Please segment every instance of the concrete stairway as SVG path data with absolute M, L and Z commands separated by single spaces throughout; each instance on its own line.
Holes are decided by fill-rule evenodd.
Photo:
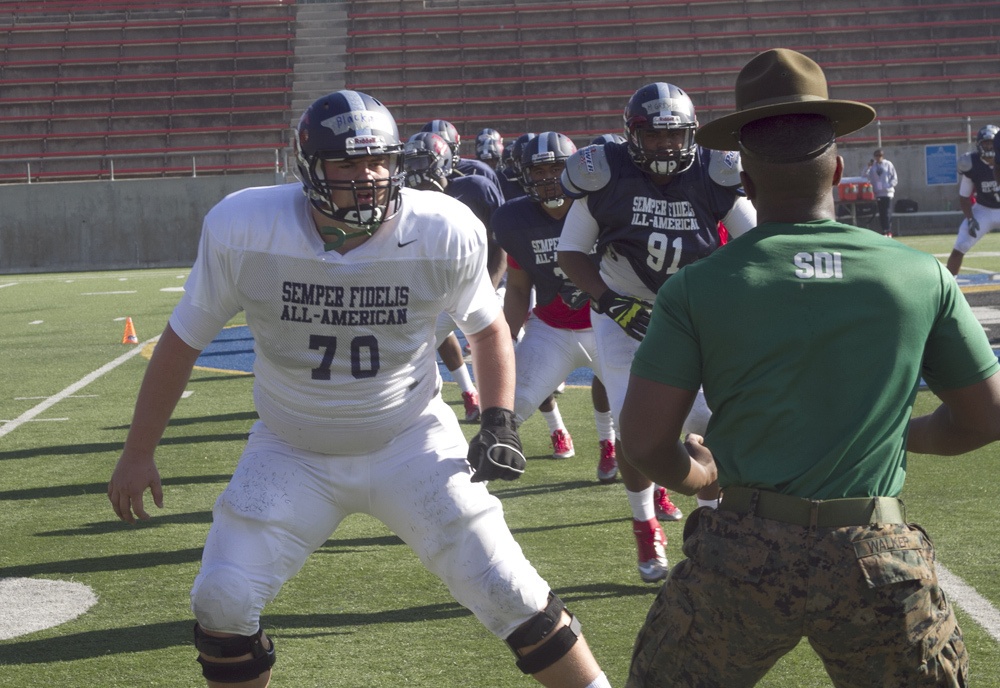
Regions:
M 296 36 L 294 52 L 295 56 L 293 72 L 292 114 L 291 127 L 296 127 L 302 112 L 317 98 L 345 87 L 347 32 L 347 1 L 338 1 L 296 5 Z

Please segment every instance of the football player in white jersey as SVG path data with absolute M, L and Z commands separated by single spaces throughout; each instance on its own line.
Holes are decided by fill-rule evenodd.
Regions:
M 209 686 L 267 686 L 275 659 L 274 644 L 259 625 L 262 610 L 349 513 L 364 512 L 384 522 L 491 632 L 509 642 L 520 668 L 546 686 L 603 687 L 609 685 L 581 635 L 579 625 L 524 556 L 505 523 L 501 504 L 484 486 L 488 479 L 517 479 L 525 465 L 513 413 L 514 371 L 510 334 L 486 271 L 484 232 L 467 206 L 444 196 L 403 188 L 402 145 L 393 116 L 378 100 L 357 91 L 337 91 L 314 102 L 301 117 L 295 142 L 301 184 L 248 189 L 229 195 L 206 215 L 197 262 L 148 366 L 123 451 L 109 483 L 108 496 L 118 517 L 127 522 L 148 518 L 142 499 L 147 488 L 158 507 L 164 498 L 153 454 L 199 354 L 241 309 L 255 340 L 254 401 L 259 416 L 229 485 L 216 502 L 200 569 L 191 593 L 198 658 Z M 441 382 L 435 359 L 434 323 L 441 312 L 448 312 L 470 340 L 484 407 L 480 432 L 468 445 L 454 415 L 440 396 Z

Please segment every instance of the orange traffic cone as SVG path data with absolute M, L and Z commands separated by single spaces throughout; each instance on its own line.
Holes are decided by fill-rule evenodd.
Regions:
M 122 344 L 139 344 L 138 339 L 131 317 L 127 317 L 125 327 L 124 334 L 122 340 Z

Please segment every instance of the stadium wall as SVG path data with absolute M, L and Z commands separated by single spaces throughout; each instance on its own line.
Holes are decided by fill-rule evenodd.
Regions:
M 243 188 L 275 184 L 275 174 L 269 173 L 159 179 L 66 182 L 0 185 L 0 205 L 4 210 L 0 222 L 0 274 L 191 266 L 195 260 L 203 215 L 216 203 L 228 194 Z
M 102 270 L 191 266 L 196 256 L 202 218 L 211 207 L 228 194 L 243 188 L 275 184 L 276 175 L 270 173 L 158 179 L 66 182 L 0 185 L 0 207 L 5 208 L 0 220 L 0 274 Z M 895 234 L 954 234 L 961 219 L 957 201 L 957 184 L 927 185 L 925 146 L 884 146 L 886 155 L 896 166 L 900 179 L 896 197 L 917 201 L 920 212 L 915 215 L 897 214 L 894 221 Z M 870 148 L 846 147 L 840 151 L 845 159 L 845 176 L 860 176 L 871 153 Z M 878 221 L 860 209 L 857 225 L 875 227 Z M 956 147 L 959 155 L 969 148 L 964 142 Z
M 917 202 L 919 212 L 915 214 L 895 214 L 893 222 L 893 232 L 900 235 L 931 234 L 952 234 L 956 232 L 962 217 L 958 202 L 957 156 L 974 149 L 974 145 L 963 141 L 951 141 L 933 145 L 914 145 L 898 146 L 888 142 L 883 145 L 885 155 L 895 166 L 899 180 L 894 199 L 908 199 Z M 866 146 L 842 146 L 839 151 L 845 162 L 844 177 L 861 176 L 877 145 Z M 930 169 L 930 176 L 934 182 L 940 170 L 954 174 L 954 182 L 928 184 L 928 149 L 934 150 L 942 146 L 954 146 L 956 157 L 942 165 L 940 160 L 931 156 L 942 169 Z M 861 226 L 878 227 L 877 217 L 868 216 L 856 223 Z M 838 207 L 838 213 L 844 209 Z

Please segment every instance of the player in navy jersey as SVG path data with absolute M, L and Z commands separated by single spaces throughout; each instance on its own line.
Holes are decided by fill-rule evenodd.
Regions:
M 506 201 L 526 195 L 526 191 L 522 183 L 521 173 L 519 169 L 520 161 L 520 153 L 525 143 L 537 135 L 532 132 L 528 132 L 517 137 L 510 145 L 505 147 L 502 153 L 501 162 L 497 169 Z
M 515 412 L 521 423 L 538 407 L 549 425 L 555 456 L 560 459 L 573 453 L 572 443 L 550 392 L 576 368 L 587 367 L 596 371 L 596 349 L 586 295 L 569 282 L 556 261 L 555 250 L 565 217 L 573 201 L 565 196 L 558 180 L 567 160 L 577 149 L 568 136 L 555 132 L 544 132 L 524 144 L 521 154 L 522 183 L 528 195 L 506 202 L 493 216 L 492 226 L 497 242 L 507 251 L 508 275 L 504 303 L 505 316 L 512 333 L 525 332 L 515 349 L 517 374 Z M 617 474 L 614 426 L 604 388 L 595 374 L 592 390 L 599 444 L 598 480 L 613 483 Z M 530 307 L 532 288 L 536 294 L 534 308 Z
M 568 160 L 561 180 L 568 194 L 577 198 L 566 218 L 558 249 L 558 262 L 573 283 L 590 295 L 601 378 L 607 388 L 614 416 L 618 423 L 629 378 L 631 362 L 649 321 L 649 308 L 659 287 L 681 267 L 709 254 L 720 246 L 719 225 L 723 221 L 730 234 L 737 237 L 754 226 L 757 218 L 753 208 L 740 189 L 740 166 L 737 152 L 713 152 L 695 145 L 694 135 L 698 125 L 693 104 L 686 93 L 674 85 L 658 82 L 641 87 L 630 99 L 624 111 L 625 142 L 584 147 Z M 633 531 L 637 541 L 640 577 L 650 583 L 666 577 L 665 537 L 656 517 L 678 521 L 683 515 L 671 502 L 665 490 L 654 485 L 620 456 L 619 464 L 633 516 Z M 703 433 L 710 413 L 700 393 L 685 430 Z M 717 490 L 699 493 L 699 504 L 716 504 Z M 598 268 L 589 256 L 595 244 L 601 260 Z
M 495 171 L 501 160 L 504 148 L 504 144 L 501 134 L 496 130 L 492 128 L 484 128 L 477 135 L 475 146 L 476 154 L 476 158 L 487 165 Z
M 947 268 L 954 275 L 958 274 L 965 255 L 983 236 L 1000 227 L 1000 170 L 996 165 L 996 138 L 1000 131 L 996 125 L 988 125 L 981 128 L 977 134 L 977 150 L 963 155 L 957 164 L 960 173 L 959 192 L 959 205 L 965 217 L 959 228 L 954 248 L 947 261 Z
M 460 152 L 461 137 L 455 126 L 451 122 L 441 119 L 435 119 L 427 123 L 421 128 L 421 132 L 428 132 L 437 134 L 448 143 L 452 151 L 452 169 L 450 176 L 455 178 L 463 176 L 484 176 L 500 191 L 502 197 L 503 188 L 497 174 L 491 166 L 477 159 L 461 157 Z
M 451 148 L 441 136 L 428 132 L 420 132 L 410 137 L 404 152 L 404 166 L 407 186 L 417 189 L 443 192 L 467 205 L 486 228 L 487 256 L 487 269 L 494 287 L 498 287 L 505 271 L 505 257 L 503 251 L 493 238 L 489 225 L 492 215 L 503 202 L 500 192 L 485 177 L 476 175 L 451 177 L 454 159 Z M 480 411 L 478 392 L 466 365 L 461 346 L 454 332 L 455 324 L 451 318 L 441 315 L 437 332 L 438 353 L 460 388 L 467 422 L 478 422 Z

